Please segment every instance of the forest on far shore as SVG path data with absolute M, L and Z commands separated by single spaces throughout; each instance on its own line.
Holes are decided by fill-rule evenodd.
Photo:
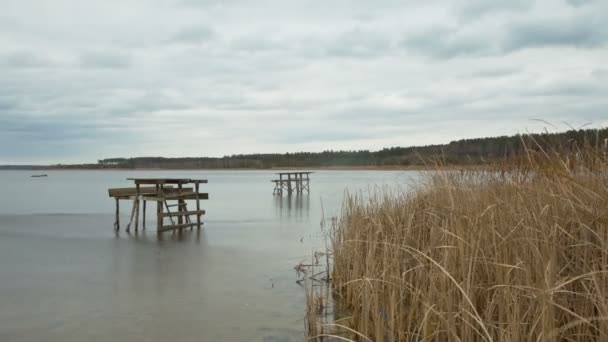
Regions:
M 415 166 L 437 161 L 447 165 L 476 165 L 486 161 L 523 155 L 527 149 L 536 150 L 548 148 L 557 149 L 566 152 L 572 152 L 586 144 L 600 145 L 604 147 L 608 144 L 608 128 L 571 130 L 558 133 L 547 133 L 468 139 L 453 141 L 447 144 L 410 147 L 393 147 L 375 151 L 364 150 L 354 151 L 335 151 L 256 154 L 243 154 L 227 156 L 217 158 L 209 157 L 170 158 L 162 157 L 106 158 L 90 164 L 80 164 L 41 166 L 0 166 L 3 169 L 33 169 L 42 168 L 65 169 L 125 169 L 148 168 L 173 169 L 219 169 L 242 168 L 260 169 L 302 167 L 360 167 Z

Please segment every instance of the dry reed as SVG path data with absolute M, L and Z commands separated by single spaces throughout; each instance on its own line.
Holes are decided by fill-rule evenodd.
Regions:
M 499 163 L 480 171 L 435 171 L 414 191 L 396 194 L 374 194 L 364 199 L 360 196 L 348 196 L 345 201 L 342 216 L 331 232 L 333 261 L 332 286 L 340 304 L 348 308 L 349 315 L 344 328 L 352 340 L 404 341 L 608 341 L 608 170 L 604 147 L 588 144 L 579 150 L 566 154 L 538 148 L 520 159 Z M 314 336 L 323 328 L 312 323 L 309 333 Z M 311 291 L 309 307 L 313 307 L 314 295 Z

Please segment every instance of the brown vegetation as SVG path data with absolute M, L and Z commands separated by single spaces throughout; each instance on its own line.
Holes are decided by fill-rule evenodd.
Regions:
M 593 141 L 567 153 L 543 148 L 531 150 L 522 158 L 493 165 L 490 171 L 435 171 L 414 191 L 396 194 L 377 194 L 365 199 L 361 196 L 349 196 L 345 201 L 342 217 L 331 233 L 333 261 L 332 282 L 335 300 L 348 309 L 348 318 L 339 324 L 345 327 L 341 330 L 319 324 L 309 324 L 311 336 L 341 335 L 340 339 L 393 341 L 608 341 L 608 170 L 605 141 Z M 532 140 L 528 144 L 541 145 Z

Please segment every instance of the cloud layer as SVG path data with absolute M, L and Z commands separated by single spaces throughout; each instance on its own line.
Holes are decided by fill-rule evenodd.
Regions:
M 565 128 L 591 122 L 594 126 L 608 125 L 608 74 L 605 64 L 608 57 L 608 2 L 597 0 L 511 0 L 507 1 L 459 0 L 452 1 L 362 0 L 311 1 L 178 0 L 81 2 L 73 0 L 46 2 L 30 0 L 5 0 L 0 19 L 0 163 L 84 162 L 112 156 L 217 156 L 240 153 L 336 149 L 377 149 L 388 146 L 440 143 L 459 138 L 510 134 L 543 128 L 535 119 L 542 119 Z

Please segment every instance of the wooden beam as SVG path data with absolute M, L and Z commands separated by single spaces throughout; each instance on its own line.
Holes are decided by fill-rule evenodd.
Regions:
M 199 195 L 200 200 L 206 200 L 210 199 L 208 193 L 184 193 L 186 194 L 178 195 L 168 195 L 160 197 L 154 196 L 143 196 L 144 199 L 152 201 L 156 201 L 177 200 L 181 199 L 184 200 L 195 200 Z M 174 206 L 176 205 L 171 205 Z
M 204 215 L 205 214 L 205 210 L 195 210 L 193 211 L 189 211 L 175 212 L 165 213 L 164 212 L 163 217 L 180 216 L 200 215 Z
M 108 190 L 109 197 L 122 197 L 135 196 L 137 191 L 136 187 L 130 187 L 126 188 L 113 188 Z M 158 190 L 156 187 L 140 187 L 140 194 L 145 195 L 156 194 Z M 164 187 L 165 190 L 174 188 L 173 186 L 169 185 Z
M 127 178 L 127 180 L 132 180 L 136 184 L 178 184 L 199 183 L 207 183 L 208 180 L 199 179 L 179 178 Z

